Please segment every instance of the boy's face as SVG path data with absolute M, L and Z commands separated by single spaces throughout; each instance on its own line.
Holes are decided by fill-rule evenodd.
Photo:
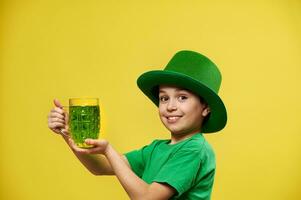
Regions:
M 208 107 L 207 108 L 205 104 L 201 103 L 200 98 L 192 92 L 177 87 L 161 85 L 159 88 L 159 113 L 161 121 L 170 132 L 175 135 L 187 135 L 199 132 L 201 127 L 202 122 L 205 116 L 207 116 L 210 111 Z

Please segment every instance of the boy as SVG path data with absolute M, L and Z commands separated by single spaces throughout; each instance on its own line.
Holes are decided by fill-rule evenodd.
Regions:
M 117 153 L 107 140 L 101 140 L 86 139 L 86 143 L 95 146 L 90 149 L 82 149 L 77 147 L 69 136 L 67 124 L 68 120 L 59 101 L 54 99 L 55 108 L 48 115 L 48 127 L 56 133 L 62 133 L 63 137 L 74 153 L 90 172 L 96 175 L 116 175 L 125 190 L 131 199 L 155 200 L 160 199 L 199 199 L 204 200 L 210 199 L 215 171 L 215 157 L 212 149 L 205 139 L 202 133 L 210 133 L 219 131 L 226 125 L 227 117 L 226 109 L 222 101 L 217 94 L 221 81 L 221 75 L 215 64 L 206 57 L 196 52 L 190 51 L 179 51 L 170 61 L 164 70 L 149 71 L 141 75 L 137 81 L 138 86 L 146 96 L 150 98 L 159 108 L 160 119 L 171 135 L 170 140 L 155 140 L 150 144 L 140 149 L 121 155 Z

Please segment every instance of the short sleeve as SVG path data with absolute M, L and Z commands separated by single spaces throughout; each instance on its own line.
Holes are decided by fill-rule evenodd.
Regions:
M 166 183 L 176 189 L 178 193 L 177 196 L 180 196 L 186 191 L 193 186 L 196 181 L 197 175 L 199 170 L 201 166 L 201 155 L 200 151 L 191 151 L 186 149 L 178 152 L 171 158 L 165 164 L 153 180 L 155 182 Z
M 150 144 L 145 146 L 140 149 L 131 151 L 127 153 L 124 154 L 126 157 L 131 167 L 131 168 L 137 176 L 141 178 L 142 176 L 147 162 L 150 157 L 150 155 L 156 145 L 157 141 L 157 139 Z

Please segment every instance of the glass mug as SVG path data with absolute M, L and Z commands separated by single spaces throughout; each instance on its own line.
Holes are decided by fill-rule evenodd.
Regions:
M 90 148 L 94 146 L 89 145 L 84 142 L 86 138 L 97 139 L 99 135 L 100 129 L 100 119 L 99 98 L 70 98 L 69 101 L 69 105 L 67 110 L 65 109 L 68 113 L 69 117 L 68 126 L 69 124 L 69 131 L 73 140 L 78 147 L 83 148 Z

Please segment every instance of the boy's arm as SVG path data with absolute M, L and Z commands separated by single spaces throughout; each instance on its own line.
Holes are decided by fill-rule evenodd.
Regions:
M 100 154 L 85 154 L 81 153 L 81 149 L 76 146 L 71 138 L 65 135 L 62 135 L 64 139 L 71 149 L 75 155 L 80 161 L 92 174 L 97 175 L 115 175 L 115 174 L 110 164 L 105 156 Z M 129 166 L 129 164 L 125 156 L 121 155 L 120 154 L 120 158 Z
M 108 159 L 115 173 L 115 174 L 126 191 L 131 199 L 135 200 L 136 199 L 140 200 L 141 199 L 146 200 L 150 199 L 155 200 L 168 199 L 174 195 L 176 191 L 172 187 L 163 184 L 157 183 L 148 184 L 141 179 L 131 170 L 129 166 L 126 165 L 118 155 L 118 154 L 109 143 L 106 149 L 105 155 Z
M 125 162 L 123 159 L 106 140 L 94 140 L 90 139 L 85 141 L 88 144 L 94 145 L 94 148 L 90 149 L 81 149 L 82 153 L 89 154 L 101 154 L 105 155 L 113 170 L 118 179 L 128 194 L 130 198 L 134 200 L 138 199 L 147 200 L 149 199 L 154 200 L 163 200 L 168 199 L 173 196 L 177 191 L 167 184 L 162 184 L 154 182 L 155 183 L 148 184 L 136 175 L 131 169 L 127 161 Z
M 63 135 L 63 137 L 66 142 L 69 146 L 72 151 L 75 155 L 80 161 L 92 174 L 97 175 L 114 175 L 114 173 L 109 163 L 105 157 L 101 155 L 98 154 L 92 155 L 83 154 L 78 151 L 76 146 L 71 138 L 67 136 Z

